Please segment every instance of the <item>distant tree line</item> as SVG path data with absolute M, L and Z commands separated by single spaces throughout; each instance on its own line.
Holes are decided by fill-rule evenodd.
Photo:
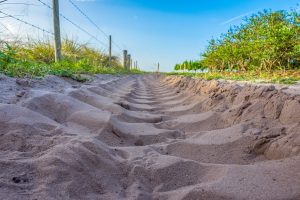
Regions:
M 287 11 L 272 11 L 266 10 L 244 19 L 244 23 L 238 26 L 231 27 L 227 33 L 221 35 L 219 38 L 210 40 L 208 46 L 202 55 L 202 60 L 198 61 L 186 61 L 175 66 L 175 70 L 194 70 L 207 68 L 211 71 L 244 71 L 257 70 L 266 71 L 288 69 L 300 69 L 300 13 L 295 10 Z
M 176 64 L 175 66 L 175 70 L 178 71 L 178 70 L 185 71 L 189 71 L 204 70 L 208 68 L 203 65 L 203 62 L 199 61 L 195 61 L 189 60 L 191 61 L 184 61 L 184 62 L 180 64 Z

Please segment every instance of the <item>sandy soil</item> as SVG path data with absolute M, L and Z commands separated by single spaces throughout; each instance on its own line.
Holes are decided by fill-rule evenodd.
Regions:
M 190 78 L 149 75 L 141 76 L 122 76 L 98 75 L 93 81 L 83 84 L 53 76 L 31 81 L 0 76 L 0 199 L 45 200 L 66 199 L 100 199 L 179 200 L 218 199 L 255 200 L 293 200 L 300 199 L 300 88 L 293 86 L 254 85 L 230 82 L 195 80 Z

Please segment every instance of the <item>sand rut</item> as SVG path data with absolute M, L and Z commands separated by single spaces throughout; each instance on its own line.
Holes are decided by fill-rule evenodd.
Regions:
M 116 77 L 108 75 L 98 75 L 92 83 L 80 84 L 53 76 L 34 81 L 31 87 L 23 88 L 25 95 L 21 98 L 13 98 L 13 94 L 8 94 L 9 98 L 0 96 L 0 172 L 0 199 L 144 199 L 169 200 L 224 199 L 256 199 L 263 200 L 300 199 L 300 120 L 300 94 L 290 94 L 282 89 L 269 86 L 242 85 L 228 82 L 196 80 L 190 78 L 174 77 L 166 77 L 154 75 Z M 5 82 L 4 78 L 0 83 L 5 87 L 17 87 L 12 78 Z

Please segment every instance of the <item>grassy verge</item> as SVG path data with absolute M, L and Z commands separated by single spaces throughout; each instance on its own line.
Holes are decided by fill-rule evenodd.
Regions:
M 64 60 L 58 63 L 54 63 L 46 64 L 48 63 L 30 62 L 18 62 L 0 66 L 0 72 L 6 75 L 11 77 L 15 77 L 24 78 L 24 77 L 32 79 L 35 78 L 41 78 L 47 75 L 55 75 L 63 77 L 67 77 L 84 83 L 88 79 L 83 78 L 82 74 L 86 74 L 90 75 L 97 74 L 140 74 L 145 73 L 139 70 L 127 70 L 122 67 L 118 66 L 91 66 L 84 64 L 80 62 L 75 62 Z
M 41 78 L 48 74 L 50 74 L 65 77 L 69 77 L 75 80 L 83 82 L 87 80 L 81 74 L 87 74 L 91 75 L 96 74 L 140 74 L 144 72 L 137 70 L 127 70 L 122 67 L 117 57 L 113 57 L 111 60 L 103 53 L 93 48 L 86 44 L 80 44 L 73 40 L 67 39 L 63 40 L 62 49 L 64 59 L 59 62 L 54 62 L 54 49 L 50 41 L 44 41 L 28 39 L 26 42 L 22 41 L 0 42 L 0 73 L 13 77 Z
M 175 72 L 167 73 L 167 75 L 180 75 L 193 77 L 198 78 L 202 78 L 208 80 L 215 80 L 217 79 L 226 80 L 247 81 L 259 83 L 267 83 L 288 84 L 294 84 L 300 81 L 300 70 L 290 70 L 286 71 L 282 71 L 260 72 L 253 71 L 237 72 L 214 72 L 200 73 L 196 73 L 184 72 L 186 73 Z

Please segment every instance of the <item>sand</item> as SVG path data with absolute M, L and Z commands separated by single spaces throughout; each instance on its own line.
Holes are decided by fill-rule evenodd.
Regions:
M 291 87 L 277 85 L 241 83 L 234 82 L 197 80 L 185 77 L 148 75 L 115 76 L 109 75 L 96 75 L 92 81 L 82 84 L 74 81 L 53 76 L 48 76 L 41 80 L 31 80 L 10 78 L 0 75 L 0 199 L 33 200 L 75 199 L 82 200 L 90 199 L 187 200 L 209 199 L 264 200 L 300 199 L 300 87 L 296 85 Z

